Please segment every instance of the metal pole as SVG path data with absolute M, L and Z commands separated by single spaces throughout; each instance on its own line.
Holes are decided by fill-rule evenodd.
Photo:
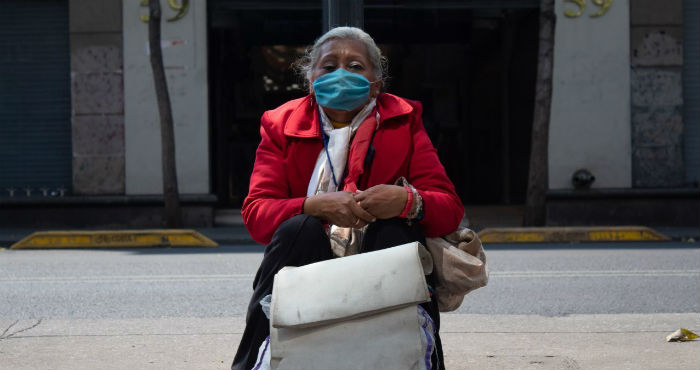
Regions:
M 322 25 L 324 33 L 334 27 L 343 26 L 351 26 L 363 28 L 364 24 L 364 7 L 363 0 L 322 0 Z

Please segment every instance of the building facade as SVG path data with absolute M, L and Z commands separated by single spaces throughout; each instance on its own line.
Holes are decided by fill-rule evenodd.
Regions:
M 175 122 L 177 171 L 188 226 L 212 225 L 215 208 L 239 208 L 245 194 L 259 136 L 259 118 L 263 111 L 306 94 L 304 83 L 290 66 L 329 24 L 361 24 L 377 41 L 389 60 L 388 92 L 424 102 L 424 124 L 465 204 L 523 204 L 525 199 L 537 64 L 538 0 L 382 1 L 301 0 L 297 1 L 163 0 L 162 45 Z M 6 226 L 159 226 L 162 200 L 159 123 L 149 59 L 146 6 L 139 0 L 6 0 L 0 13 L 0 41 L 6 51 L 0 60 L 0 144 L 0 221 Z M 556 21 L 552 107 L 549 143 L 548 224 L 637 223 L 660 225 L 699 224 L 700 204 L 698 55 L 700 12 L 696 1 L 613 0 L 604 2 L 555 0 Z M 574 186 L 573 175 L 583 169 L 596 178 L 589 186 Z

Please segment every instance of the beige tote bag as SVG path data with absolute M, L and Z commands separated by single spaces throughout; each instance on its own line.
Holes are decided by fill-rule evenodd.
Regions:
M 476 233 L 468 228 L 460 227 L 455 231 L 442 237 L 426 239 L 427 247 L 434 262 L 434 275 L 437 279 L 435 290 L 440 312 L 447 312 L 456 310 L 461 304 L 466 294 L 488 284 L 488 272 L 485 253 L 481 242 Z

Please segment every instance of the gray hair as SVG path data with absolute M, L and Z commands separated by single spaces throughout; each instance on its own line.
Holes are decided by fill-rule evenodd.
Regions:
M 334 39 L 353 40 L 359 41 L 365 46 L 377 80 L 383 80 L 387 78 L 387 59 L 383 55 L 371 36 L 361 29 L 354 27 L 337 27 L 330 30 L 318 38 L 311 47 L 307 48 L 304 55 L 293 64 L 299 74 L 304 80 L 305 85 L 309 84 L 313 68 L 318 62 L 319 55 L 321 46 L 327 42 Z

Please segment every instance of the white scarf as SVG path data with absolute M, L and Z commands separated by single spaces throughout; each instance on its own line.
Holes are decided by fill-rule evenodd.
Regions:
M 371 99 L 369 103 L 361 110 L 357 113 L 348 126 L 341 128 L 335 129 L 327 115 L 319 105 L 322 129 L 328 137 L 327 152 L 325 148 L 320 151 L 314 170 L 311 176 L 307 190 L 307 196 L 312 196 L 319 193 L 338 191 L 341 184 L 346 164 L 350 146 L 351 139 L 357 129 L 375 107 L 376 103 L 376 99 Z M 334 177 L 338 183 L 334 183 Z

